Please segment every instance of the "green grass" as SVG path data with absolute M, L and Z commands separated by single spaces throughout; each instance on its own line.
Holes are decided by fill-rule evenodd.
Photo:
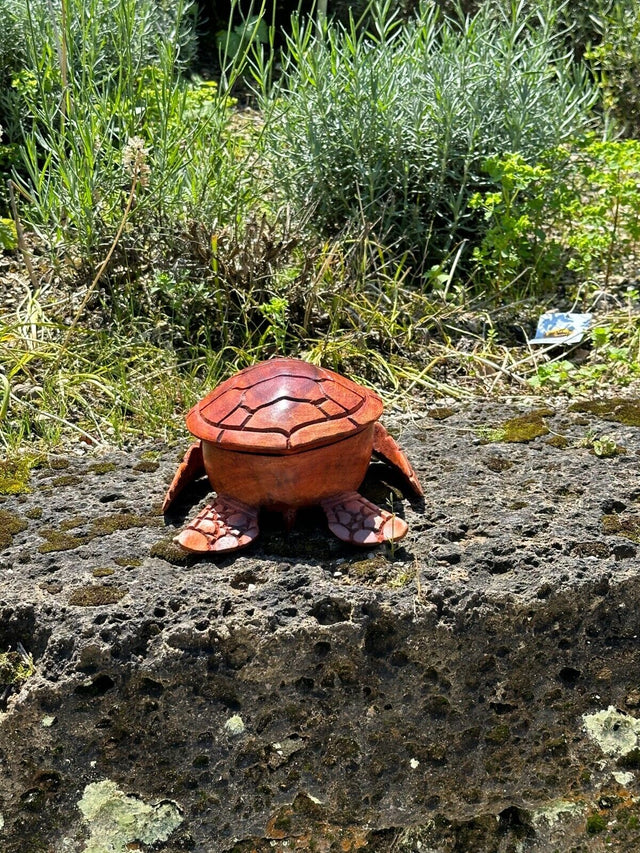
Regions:
M 0 308 L 0 442 L 7 456 L 66 443 L 125 444 L 153 437 L 168 441 L 184 434 L 183 415 L 209 388 L 241 367 L 275 355 L 299 356 L 326 365 L 380 390 L 393 406 L 411 408 L 439 397 L 461 401 L 473 395 L 581 393 L 594 387 L 630 385 L 638 376 L 638 293 L 626 285 L 638 256 L 637 182 L 640 170 L 637 141 L 585 136 L 595 91 L 568 53 L 559 52 L 556 8 L 538 16 L 518 3 L 506 14 L 491 1 L 465 23 L 439 17 L 426 3 L 415 20 L 400 21 L 383 2 L 370 10 L 368 32 L 354 26 L 295 24 L 283 56 L 272 54 L 275 34 L 261 3 L 238 29 L 237 17 L 228 26 L 218 81 L 199 79 L 189 65 L 195 46 L 192 7 L 186 0 L 166 12 L 150 0 L 64 0 L 59 9 L 42 0 L 0 1 L 13 35 L 0 41 L 0 177 L 0 245 L 13 289 L 24 290 Z M 518 327 L 531 336 L 539 313 L 558 304 L 598 313 L 587 353 L 529 350 Z M 261 109 L 240 107 L 237 90 L 246 93 L 250 55 L 261 86 Z

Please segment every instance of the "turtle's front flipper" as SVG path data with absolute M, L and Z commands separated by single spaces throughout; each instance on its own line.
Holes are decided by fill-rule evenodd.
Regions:
M 187 550 L 193 552 L 205 552 L 222 553 L 242 548 L 254 540 L 258 534 L 258 510 L 234 499 L 218 496 L 201 511 L 174 540 Z
M 346 542 L 357 545 L 373 546 L 388 541 L 396 541 L 405 536 L 408 526 L 404 520 L 380 508 L 353 490 L 322 501 L 321 505 L 327 516 L 329 528 L 338 538 Z
M 403 451 L 381 423 L 376 422 L 374 428 L 373 449 L 374 453 L 400 473 L 409 489 L 418 497 L 423 497 L 423 491 L 415 471 Z
M 161 512 L 165 513 L 178 495 L 184 488 L 189 483 L 205 473 L 201 441 L 196 441 L 187 450 L 183 459 L 177 470 L 165 496 Z

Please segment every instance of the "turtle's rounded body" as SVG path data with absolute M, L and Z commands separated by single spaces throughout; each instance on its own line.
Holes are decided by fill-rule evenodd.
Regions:
M 371 545 L 405 536 L 407 523 L 372 504 L 357 493 L 374 452 L 398 469 L 415 495 L 423 494 L 416 476 L 405 455 L 378 421 L 384 405 L 377 394 L 334 372 L 296 359 L 278 358 L 249 367 L 226 380 L 191 409 L 186 418 L 187 427 L 200 440 L 190 447 L 166 494 L 163 510 L 168 508 L 181 488 L 204 470 L 217 496 L 176 539 L 188 550 L 222 552 L 245 546 L 258 534 L 257 518 L 260 507 L 282 512 L 291 524 L 298 508 L 319 503 L 327 513 L 330 529 L 341 539 L 356 544 Z

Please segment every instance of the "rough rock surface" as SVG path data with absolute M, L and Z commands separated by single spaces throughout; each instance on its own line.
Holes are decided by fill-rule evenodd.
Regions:
M 421 475 L 427 493 L 424 508 L 398 500 L 397 486 L 385 466 L 374 464 L 363 490 L 373 500 L 393 499 L 411 528 L 402 546 L 360 552 L 329 537 L 320 511 L 304 511 L 288 536 L 277 516 L 263 514 L 260 538 L 246 551 L 214 560 L 183 555 L 170 538 L 206 498 L 206 482 L 195 483 L 164 522 L 158 508 L 179 456 L 178 448 L 53 458 L 32 472 L 29 493 L 5 497 L 0 506 L 0 655 L 35 665 L 13 678 L 0 668 L 0 849 L 5 853 L 111 853 L 134 849 L 217 853 L 261 851 L 429 851 L 433 853 L 533 853 L 640 849 L 640 723 L 640 582 L 635 546 L 640 536 L 639 429 L 557 406 L 505 426 L 525 403 L 477 405 L 388 421 Z

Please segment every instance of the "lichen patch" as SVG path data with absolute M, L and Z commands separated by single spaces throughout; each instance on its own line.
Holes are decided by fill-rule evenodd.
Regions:
M 535 827 L 544 821 L 550 826 L 554 826 L 563 819 L 581 814 L 586 810 L 586 803 L 565 800 L 555 800 L 536 810 L 532 814 L 532 822 Z
M 245 725 L 242 719 L 239 715 L 234 715 L 225 722 L 224 729 L 232 736 L 237 736 L 241 734 L 245 731 Z
M 604 753 L 613 757 L 622 757 L 638 748 L 640 735 L 640 720 L 617 710 L 614 706 L 610 706 L 606 709 L 590 714 L 583 715 L 584 726 L 589 737 L 596 741 Z
M 175 802 L 169 800 L 150 805 L 138 797 L 127 795 L 109 779 L 87 785 L 78 806 L 89 828 L 90 835 L 83 853 L 123 853 L 137 843 L 150 845 L 166 841 L 183 820 L 181 810 Z

